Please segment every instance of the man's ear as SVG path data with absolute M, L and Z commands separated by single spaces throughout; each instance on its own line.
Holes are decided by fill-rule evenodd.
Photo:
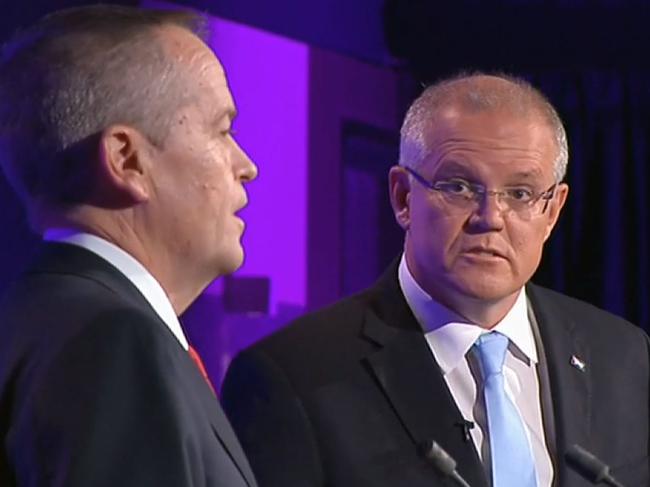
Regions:
M 410 209 L 409 204 L 411 188 L 411 181 L 407 172 L 402 166 L 392 166 L 389 172 L 389 186 L 390 200 L 397 223 L 406 231 L 410 225 Z
M 544 242 L 550 237 L 550 236 L 556 224 L 562 209 L 566 202 L 569 190 L 568 184 L 563 183 L 559 183 L 554 196 L 549 203 L 548 214 L 549 218 L 545 232 Z
M 135 204 L 147 201 L 150 197 L 149 174 L 152 145 L 144 135 L 134 128 L 124 125 L 111 125 L 101 133 L 99 147 L 99 154 L 100 172 L 104 187 L 118 199 L 128 204 Z

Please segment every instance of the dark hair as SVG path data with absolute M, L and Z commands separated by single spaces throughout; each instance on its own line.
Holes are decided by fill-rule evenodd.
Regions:
M 91 185 L 91 158 L 97 149 L 96 135 L 113 123 L 124 123 L 137 128 L 154 143 L 159 143 L 165 136 L 173 114 L 182 102 L 183 70 L 166 54 L 156 36 L 155 29 L 167 25 L 176 25 L 204 39 L 204 19 L 196 14 L 183 11 L 148 10 L 116 5 L 95 5 L 62 10 L 44 17 L 31 27 L 19 32 L 4 46 L 0 63 L 0 164 L 14 189 L 28 206 L 35 201 L 56 205 L 74 204 L 83 201 L 85 188 Z

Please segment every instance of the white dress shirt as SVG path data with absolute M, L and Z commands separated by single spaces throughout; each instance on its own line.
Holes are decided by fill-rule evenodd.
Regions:
M 477 357 L 472 353 L 468 353 L 479 336 L 490 331 L 497 331 L 509 338 L 509 344 L 504 365 L 504 372 L 506 393 L 513 401 L 523 421 L 535 463 L 538 487 L 551 487 L 553 478 L 553 466 L 545 438 L 541 407 L 541 396 L 537 369 L 538 361 L 537 349 L 529 317 L 525 288 L 521 289 L 514 305 L 502 320 L 491 330 L 486 330 L 455 313 L 431 298 L 417 283 L 410 272 L 404 256 L 402 256 L 398 272 L 400 286 L 408 304 L 425 333 L 425 337 L 432 353 L 441 370 L 452 395 L 464 419 L 475 423 L 475 427 L 470 430 L 472 440 L 489 476 L 491 463 L 490 458 L 486 413 L 482 394 L 476 393 L 482 389 Z
M 142 264 L 122 249 L 101 237 L 72 230 L 56 228 L 47 230 L 42 238 L 47 241 L 60 242 L 77 245 L 90 251 L 107 261 L 115 267 L 128 279 L 133 283 L 176 338 L 185 350 L 189 348 L 187 339 L 183 331 L 177 316 L 168 297 L 160 284 Z

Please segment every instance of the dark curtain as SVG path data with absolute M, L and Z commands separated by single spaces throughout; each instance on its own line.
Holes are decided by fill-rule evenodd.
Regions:
M 545 257 L 534 281 L 593 303 L 650 330 L 649 242 L 648 175 L 650 123 L 650 58 L 647 54 L 649 43 L 650 6 L 646 0 L 523 0 L 433 2 L 422 0 L 384 0 L 384 28 L 387 45 L 392 55 L 400 60 L 416 80 L 427 84 L 459 71 L 503 71 L 517 75 L 528 73 L 532 82 L 548 95 L 559 111 L 568 129 L 570 156 L 568 179 L 571 189 L 569 200 L 556 232 L 547 245 Z
M 0 291 L 0 296 L 9 284 L 27 264 L 37 249 L 39 239 L 29 228 L 26 215 L 13 191 L 6 180 L 4 174 L 0 171 Z
M 650 331 L 650 176 L 650 73 L 590 72 L 575 70 L 563 73 L 547 71 L 527 78 L 547 95 L 558 110 L 567 129 L 570 153 L 567 180 L 570 187 L 569 198 L 557 227 L 546 246 L 542 262 L 533 281 L 610 311 Z M 348 212 L 344 229 L 346 254 L 363 257 L 346 261 L 341 296 L 368 286 L 402 248 L 402 232 L 397 226 L 387 202 L 386 171 L 395 159 L 387 148 L 383 157 L 379 147 L 397 147 L 397 134 L 376 134 L 367 128 L 349 132 L 345 143 L 346 189 L 354 198 L 346 197 Z M 421 91 L 423 87 L 415 82 L 405 88 L 404 104 L 405 108 Z M 368 245 L 368 238 L 359 238 L 359 234 L 380 236 L 381 245 Z
M 555 233 L 547 246 L 545 255 L 534 281 L 597 305 L 650 330 L 650 211 L 649 207 L 650 117 L 650 73 L 591 72 L 578 74 L 534 75 L 531 80 L 549 96 L 565 122 L 569 138 L 570 156 L 567 180 L 570 187 L 569 200 Z

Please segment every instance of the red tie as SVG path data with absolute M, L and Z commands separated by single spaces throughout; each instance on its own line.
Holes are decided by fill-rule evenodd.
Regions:
M 210 380 L 204 365 L 198 352 L 190 345 L 188 349 L 188 352 L 191 358 L 199 370 L 201 374 L 212 391 L 216 394 Z

